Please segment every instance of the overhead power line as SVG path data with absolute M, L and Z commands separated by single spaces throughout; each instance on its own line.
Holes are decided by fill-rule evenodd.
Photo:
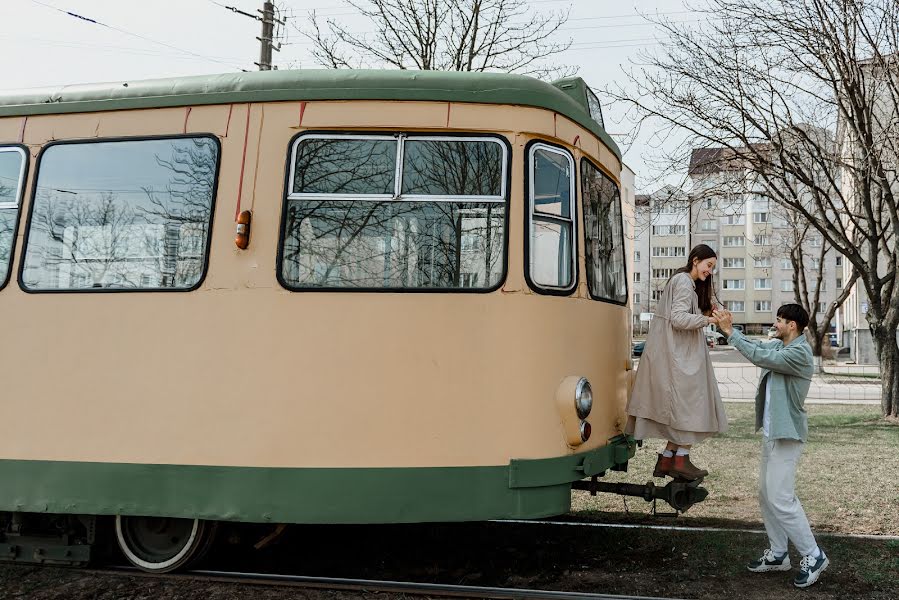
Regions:
M 185 49 L 138 34 L 121 28 L 104 23 L 92 18 L 59 8 L 50 4 L 45 3 L 38 0 L 30 0 L 35 4 L 51 9 L 73 18 L 80 20 L 124 34 L 133 37 L 155 44 L 163 46 L 177 51 L 181 53 L 188 54 L 198 58 L 225 65 L 243 71 L 248 71 L 242 67 Z

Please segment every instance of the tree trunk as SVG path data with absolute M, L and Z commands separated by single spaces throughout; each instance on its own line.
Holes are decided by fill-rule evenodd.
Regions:
M 899 417 L 899 345 L 897 345 L 896 328 L 875 327 L 872 332 L 879 361 L 882 384 L 882 396 L 881 403 L 883 416 L 895 418 Z

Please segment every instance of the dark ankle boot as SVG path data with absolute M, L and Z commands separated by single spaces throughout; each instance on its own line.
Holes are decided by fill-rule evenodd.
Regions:
M 663 478 L 668 476 L 673 464 L 673 457 L 666 457 L 661 453 L 659 452 L 657 462 L 653 471 L 653 477 L 658 477 Z
M 708 475 L 708 471 L 698 468 L 691 463 L 689 455 L 675 455 L 673 458 L 673 464 L 668 473 L 673 477 L 677 477 L 692 481 L 702 478 Z

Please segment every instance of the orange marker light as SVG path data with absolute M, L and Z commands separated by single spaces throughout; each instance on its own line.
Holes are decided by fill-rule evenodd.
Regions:
M 249 242 L 251 218 L 251 213 L 249 210 L 245 210 L 238 214 L 235 243 L 239 249 L 247 249 Z

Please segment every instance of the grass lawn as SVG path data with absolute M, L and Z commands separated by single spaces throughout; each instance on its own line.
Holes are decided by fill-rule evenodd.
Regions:
M 877 406 L 865 405 L 811 404 L 806 406 L 809 416 L 809 439 L 798 468 L 797 493 L 816 532 L 831 532 L 899 535 L 899 424 L 881 419 Z M 708 498 L 671 523 L 672 519 L 662 521 L 670 524 L 760 528 L 761 522 L 757 497 L 761 434 L 754 432 L 754 406 L 749 403 L 726 403 L 730 429 L 726 434 L 708 440 L 693 450 L 693 462 L 711 472 L 702 485 L 709 490 Z M 618 522 L 660 520 L 649 514 L 651 505 L 641 499 L 602 494 L 592 497 L 586 492 L 573 492 L 572 516 Z M 609 472 L 603 480 L 642 483 L 650 480 L 657 452 L 664 444 L 653 439 L 639 449 L 627 473 Z M 671 508 L 660 502 L 657 510 L 668 512 Z

